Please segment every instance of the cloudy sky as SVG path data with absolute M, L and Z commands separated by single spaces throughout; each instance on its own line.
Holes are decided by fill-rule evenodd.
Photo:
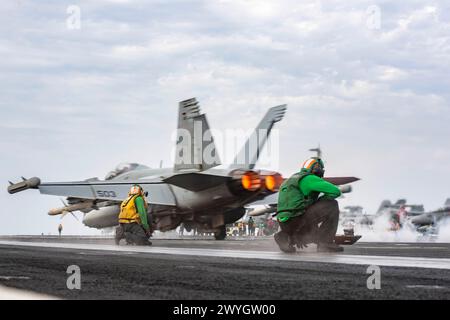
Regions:
M 354 175 L 363 179 L 354 185 L 354 192 L 341 201 L 341 205 L 360 204 L 369 212 L 374 212 L 382 200 L 403 197 L 414 203 L 423 203 L 428 210 L 441 206 L 450 193 L 450 75 L 450 4 L 446 1 L 274 1 L 252 0 L 192 1 L 143 1 L 137 0 L 53 1 L 7 0 L 0 3 L 2 22 L 0 26 L 0 147 L 1 215 L 0 234 L 26 234 L 55 233 L 60 218 L 47 216 L 47 209 L 60 206 L 60 199 L 31 191 L 11 196 L 6 193 L 7 180 L 16 180 L 21 176 L 38 176 L 45 181 L 71 181 L 97 176 L 101 178 L 121 161 L 133 161 L 156 167 L 162 159 L 169 167 L 173 144 L 170 139 L 177 121 L 177 103 L 186 98 L 197 97 L 213 128 L 221 130 L 254 127 L 269 106 L 288 103 L 287 117 L 278 125 L 280 140 L 280 164 L 278 169 L 285 175 L 292 174 L 311 153 L 307 150 L 321 143 L 329 175 Z M 99 233 L 83 226 L 69 216 L 63 221 L 67 233 Z

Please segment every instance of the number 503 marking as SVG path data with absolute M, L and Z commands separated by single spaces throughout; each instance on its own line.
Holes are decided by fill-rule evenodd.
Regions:
M 113 198 L 117 197 L 116 193 L 113 191 L 100 191 L 100 190 L 96 192 L 98 197 L 107 198 Z

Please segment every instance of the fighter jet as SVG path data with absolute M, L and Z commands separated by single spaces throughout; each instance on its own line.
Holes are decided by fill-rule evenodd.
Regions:
M 431 227 L 436 226 L 437 223 L 443 219 L 448 218 L 450 218 L 450 198 L 448 198 L 445 202 L 444 207 L 441 208 L 430 212 L 426 212 L 419 215 L 416 215 L 410 219 L 411 223 L 413 223 L 419 229 L 425 227 Z
M 400 223 L 401 221 L 409 223 L 412 226 L 418 231 L 422 233 L 427 232 L 432 228 L 436 227 L 440 221 L 446 218 L 450 218 L 450 198 L 445 201 L 445 203 L 443 207 L 434 211 L 426 212 L 423 205 L 415 205 L 407 204 L 406 199 L 399 199 L 396 203 L 392 204 L 389 200 L 383 200 L 377 212 L 377 216 L 385 214 L 391 217 L 392 221 Z
M 148 194 L 149 209 L 152 213 L 155 230 L 166 231 L 174 229 L 182 223 L 188 232 L 195 227 L 199 232 L 214 233 L 216 240 L 223 240 L 226 236 L 226 225 L 239 220 L 245 213 L 245 206 L 275 194 L 283 181 L 281 174 L 270 170 L 256 169 L 255 165 L 275 123 L 282 120 L 286 111 L 286 105 L 277 106 L 269 109 L 240 151 L 230 167 L 222 169 L 216 167 L 221 164 L 205 113 L 201 113 L 197 100 L 194 98 L 179 102 L 178 123 L 175 162 L 172 168 L 152 169 L 144 165 L 136 163 L 121 164 L 107 175 L 104 180 L 93 178 L 82 181 L 66 182 L 43 182 L 37 177 L 26 179 L 18 183 L 9 183 L 8 192 L 12 194 L 29 189 L 38 189 L 41 194 L 52 195 L 68 198 L 64 207 L 50 210 L 48 215 L 63 215 L 77 211 L 84 212 L 83 225 L 99 229 L 117 226 L 121 202 L 127 198 L 129 189 L 135 184 L 140 184 Z M 329 178 L 338 185 L 350 182 L 355 178 Z
M 387 200 L 383 200 L 380 205 L 376 213 L 377 216 L 385 214 L 389 214 L 393 215 L 397 214 L 402 207 L 406 212 L 408 216 L 416 216 L 425 213 L 424 206 L 421 204 L 408 204 L 406 199 L 398 199 L 395 203 L 391 203 L 391 201 Z

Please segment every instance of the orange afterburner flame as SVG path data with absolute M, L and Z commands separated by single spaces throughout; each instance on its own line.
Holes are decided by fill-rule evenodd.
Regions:
M 266 189 L 273 192 L 277 192 L 283 182 L 283 178 L 282 177 L 279 173 L 274 173 L 276 174 L 272 174 L 265 177 L 265 185 Z
M 251 191 L 255 191 L 261 188 L 261 179 L 259 175 L 255 172 L 251 171 L 248 171 L 242 176 L 241 181 L 242 187 L 246 190 Z

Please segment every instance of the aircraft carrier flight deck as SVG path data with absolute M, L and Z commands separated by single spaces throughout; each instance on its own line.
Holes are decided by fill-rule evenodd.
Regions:
M 40 298 L 71 299 L 180 299 L 196 300 L 217 299 L 420 299 L 450 299 L 450 243 L 382 243 L 360 242 L 352 246 L 346 246 L 344 253 L 330 254 L 316 253 L 314 245 L 294 254 L 281 253 L 271 237 L 218 240 L 194 237 L 154 239 L 152 247 L 116 246 L 113 239 L 108 237 L 50 236 L 0 236 L 0 296 L 9 290 L 24 295 L 36 295 Z M 72 265 L 79 266 L 81 274 L 81 290 L 69 290 L 67 286 L 67 268 Z M 368 289 L 369 265 L 380 267 L 380 288 Z

